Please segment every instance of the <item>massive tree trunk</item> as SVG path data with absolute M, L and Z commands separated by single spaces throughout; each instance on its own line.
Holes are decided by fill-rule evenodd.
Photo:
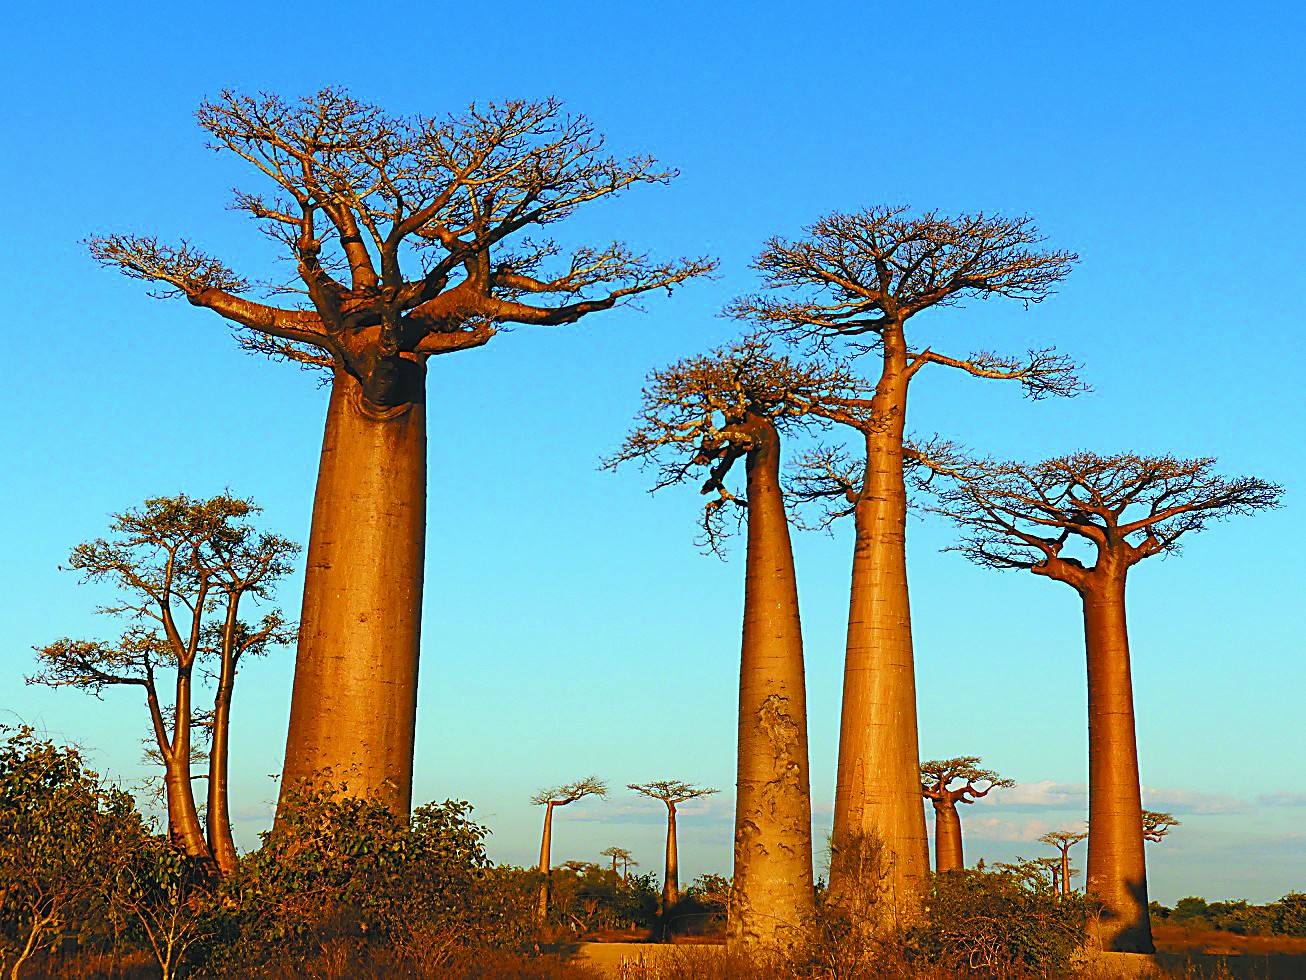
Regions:
M 551 870 L 551 826 L 554 803 L 547 803 L 544 818 L 540 856 L 538 869 L 542 877 L 537 903 L 537 919 L 542 923 L 547 917 L 550 898 Z
M 350 794 L 378 800 L 407 816 L 411 797 L 426 516 L 426 429 L 423 366 L 405 362 L 414 373 L 410 402 L 393 408 L 377 408 L 364 400 L 357 382 L 343 371 L 336 371 L 329 404 L 309 542 L 304 596 L 281 795 L 307 779 L 347 785 Z
M 663 913 L 665 916 L 679 900 L 678 881 L 678 863 L 676 809 L 674 804 L 668 803 L 668 820 L 666 844 L 664 884 L 662 896 L 663 904 Z
M 888 929 L 907 924 L 918 914 L 930 865 L 923 804 L 920 790 L 915 681 L 905 553 L 906 497 L 903 469 L 903 438 L 907 397 L 906 352 L 900 328 L 884 333 L 884 368 L 872 404 L 876 421 L 866 431 L 867 460 L 863 488 L 854 511 L 856 538 L 853 558 L 830 875 L 831 901 Z
M 1086 894 L 1102 904 L 1102 912 L 1092 931 L 1103 952 L 1154 953 L 1148 906 L 1140 785 L 1125 604 L 1125 572 L 1101 571 L 1082 592 L 1088 671 L 1089 751 L 1089 828 Z
M 964 867 L 963 847 L 959 814 L 955 803 L 944 800 L 934 802 L 935 818 L 936 872 L 961 871 Z
M 769 420 L 752 420 L 753 447 L 747 455 L 747 558 L 741 661 L 733 892 L 730 904 L 728 942 L 733 946 L 782 944 L 799 940 L 814 912 L 808 747 L 804 663 L 796 581 L 788 523 L 779 481 L 780 446 L 777 432 Z

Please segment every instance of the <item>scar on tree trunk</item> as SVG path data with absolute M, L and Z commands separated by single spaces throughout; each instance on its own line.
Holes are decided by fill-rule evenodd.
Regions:
M 344 371 L 335 372 L 329 404 L 311 530 L 281 797 L 300 782 L 322 778 L 348 787 L 349 794 L 377 799 L 403 815 L 410 810 L 414 744 L 426 514 L 426 420 L 424 365 L 407 360 L 411 400 L 393 408 L 378 408 L 365 401 L 357 381 Z
M 780 439 L 769 419 L 754 419 L 748 427 L 753 439 L 747 458 L 747 562 L 740 681 L 734 877 L 728 925 L 728 943 L 733 946 L 774 945 L 800 941 L 814 913 L 811 823 L 804 660 L 796 580 L 788 522 L 780 484 Z

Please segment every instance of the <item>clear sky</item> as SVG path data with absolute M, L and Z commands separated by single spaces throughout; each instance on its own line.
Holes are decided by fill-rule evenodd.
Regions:
M 742 561 L 702 557 L 692 544 L 697 498 L 688 489 L 650 498 L 640 473 L 600 474 L 596 462 L 620 443 L 648 369 L 728 340 L 738 329 L 716 311 L 754 281 L 747 264 L 767 235 L 792 234 L 824 212 L 881 203 L 1032 214 L 1053 243 L 1083 256 L 1059 295 L 1031 310 L 997 302 L 921 316 L 918 333 L 943 351 L 1017 350 L 1050 342 L 1081 360 L 1094 393 L 1065 403 L 1031 403 L 1004 385 L 921 374 L 909 423 L 992 453 L 1032 458 L 1080 448 L 1218 456 L 1226 473 L 1255 473 L 1289 488 L 1280 512 L 1211 528 L 1176 557 L 1137 568 L 1129 597 L 1145 802 L 1184 821 L 1150 856 L 1152 895 L 1269 898 L 1306 886 L 1306 798 L 1295 771 L 1305 753 L 1299 540 L 1303 530 L 1302 288 L 1303 14 L 1300 4 L 994 4 L 915 13 L 912 4 L 507 4 L 487 5 L 72 5 L 10 12 L 0 59 L 5 233 L 0 239 L 5 298 L 0 567 L 0 715 L 84 744 L 106 773 L 137 780 L 145 713 L 133 692 L 111 691 L 103 700 L 23 685 L 34 643 L 97 632 L 92 596 L 57 568 L 72 545 L 103 530 L 107 514 L 158 493 L 235 491 L 263 502 L 268 526 L 306 541 L 326 393 L 307 375 L 242 354 L 212 314 L 147 298 L 141 285 L 94 266 L 78 242 L 91 232 L 121 230 L 188 238 L 258 277 L 268 251 L 252 226 L 225 209 L 231 186 L 260 187 L 234 160 L 207 151 L 191 113 L 226 85 L 298 95 L 334 83 L 400 113 L 439 113 L 491 98 L 558 96 L 593 119 L 619 152 L 651 152 L 683 172 L 671 187 L 642 189 L 575 222 L 577 237 L 622 238 L 663 255 L 710 252 L 722 259 L 720 278 L 561 330 L 505 334 L 485 349 L 438 359 L 431 368 L 430 523 L 416 783 L 418 799 L 468 798 L 494 830 L 494 858 L 531 861 L 541 814 L 527 803 L 536 788 L 595 772 L 616 785 L 665 777 L 707 782 L 727 792 L 682 814 L 682 874 L 729 870 Z M 974 753 L 1023 785 L 966 810 L 968 859 L 1040 854 L 1033 837 L 1086 816 L 1085 678 L 1077 600 L 1069 588 L 1028 575 L 988 573 L 944 552 L 949 528 L 917 517 L 909 541 L 924 758 Z M 796 542 L 808 658 L 813 789 L 821 837 L 831 810 L 850 539 L 847 527 Z M 245 846 L 267 825 L 289 709 L 290 654 L 249 666 L 235 697 L 234 811 Z M 558 814 L 555 858 L 595 858 L 609 844 L 629 846 L 648 871 L 660 866 L 662 812 L 626 792 Z M 282 593 L 295 614 L 299 576 Z

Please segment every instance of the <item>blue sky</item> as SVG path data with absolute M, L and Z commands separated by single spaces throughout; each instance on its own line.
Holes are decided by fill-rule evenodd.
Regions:
M 1012 388 L 926 373 L 917 382 L 909 421 L 988 452 L 1029 458 L 1079 448 L 1217 455 L 1228 473 L 1257 473 L 1289 488 L 1282 511 L 1210 529 L 1177 557 L 1139 567 L 1129 603 L 1146 803 L 1177 812 L 1184 824 L 1151 853 L 1153 895 L 1270 898 L 1306 885 L 1306 797 L 1288 775 L 1306 751 L 1298 701 L 1306 672 L 1297 614 L 1304 573 L 1288 547 L 1303 531 L 1300 297 L 1304 74 L 1295 50 L 1306 16 L 1291 4 L 1009 4 L 917 14 L 906 4 L 716 4 L 710 17 L 671 4 L 437 6 L 399 3 L 360 17 L 358 7 L 319 5 L 311 25 L 295 24 L 289 8 L 246 4 L 179 15 L 175 4 L 12 13 L 0 65 L 7 233 L 0 240 L 6 302 L 2 509 L 8 553 L 0 568 L 0 713 L 86 745 L 104 771 L 136 780 L 144 708 L 123 691 L 102 701 L 23 685 L 32 643 L 96 631 L 92 597 L 57 567 L 73 544 L 102 531 L 107 514 L 156 493 L 232 490 L 261 500 L 269 527 L 305 541 L 326 394 L 306 375 L 241 354 L 218 320 L 95 267 L 78 241 L 94 231 L 146 231 L 191 239 L 255 276 L 266 270 L 263 240 L 226 206 L 231 186 L 258 187 L 234 161 L 207 151 L 191 113 L 225 85 L 295 94 L 338 83 L 397 112 L 449 112 L 475 99 L 557 96 L 591 116 L 619 152 L 651 152 L 683 171 L 672 187 L 641 190 L 575 221 L 576 237 L 621 238 L 664 255 L 711 252 L 723 262 L 719 279 L 563 330 L 502 336 L 486 349 L 439 359 L 431 368 L 430 525 L 416 796 L 468 798 L 493 828 L 496 859 L 531 861 L 541 814 L 526 802 L 536 787 L 596 772 L 616 785 L 670 776 L 727 789 L 682 817 L 682 869 L 687 875 L 728 869 L 742 561 L 702 557 L 692 545 L 697 499 L 688 491 L 649 497 L 640 473 L 600 474 L 596 461 L 620 443 L 648 369 L 728 340 L 738 329 L 716 311 L 754 281 L 747 262 L 768 235 L 792 233 L 824 212 L 879 203 L 1031 213 L 1053 243 L 1083 256 L 1059 294 L 1032 310 L 995 302 L 921 317 L 918 334 L 947 352 L 1054 344 L 1082 361 L 1094 393 L 1065 403 L 1028 403 Z M 1023 785 L 969 809 L 968 858 L 1038 854 L 1034 836 L 1085 816 L 1085 673 L 1076 596 L 1058 583 L 984 571 L 942 552 L 950 529 L 923 517 L 909 529 L 923 756 L 976 754 Z M 829 823 L 850 542 L 846 528 L 796 541 L 808 656 L 812 763 L 818 834 Z M 266 824 L 285 735 L 290 655 L 249 666 L 236 696 L 235 813 L 246 845 Z M 591 858 L 610 843 L 630 847 L 648 870 L 660 863 L 661 812 L 625 793 L 558 814 L 556 858 Z M 298 610 L 298 576 L 283 590 L 286 607 Z

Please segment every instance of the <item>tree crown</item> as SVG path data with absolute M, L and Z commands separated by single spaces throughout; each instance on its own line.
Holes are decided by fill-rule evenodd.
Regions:
M 1010 788 L 1016 785 L 1014 780 L 1001 777 L 996 771 L 980 768 L 981 757 L 957 757 L 949 759 L 922 762 L 920 767 L 922 792 L 927 798 L 952 802 L 973 803 L 974 799 L 986 796 L 993 788 Z M 951 785 L 959 781 L 961 785 L 955 787 Z M 988 784 L 981 788 L 980 784 Z
M 637 793 L 663 802 L 672 806 L 718 793 L 716 788 L 700 787 L 678 780 L 660 780 L 641 784 L 628 784 L 627 788 Z
M 1089 837 L 1087 831 L 1058 830 L 1046 833 L 1038 838 L 1039 842 L 1067 851 L 1076 844 Z
M 1144 808 L 1142 812 L 1143 836 L 1146 841 L 1158 843 L 1166 836 L 1173 827 L 1181 825 L 1180 821 L 1168 812 L 1151 810 Z
M 608 787 L 606 781 L 595 776 L 591 776 L 565 784 L 539 790 L 531 799 L 532 805 L 546 805 L 559 806 L 566 805 L 588 796 L 607 797 Z

